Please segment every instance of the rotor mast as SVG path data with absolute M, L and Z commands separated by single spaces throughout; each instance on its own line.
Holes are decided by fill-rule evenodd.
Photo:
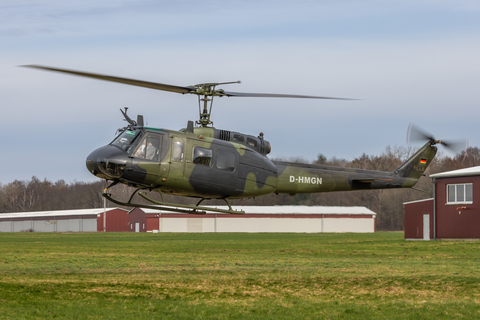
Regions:
M 215 83 L 211 83 L 199 84 L 192 87 L 196 88 L 194 93 L 198 95 L 199 107 L 199 119 L 196 124 L 203 127 L 213 126 L 213 121 L 210 120 L 213 103 L 214 96 L 220 96 L 220 97 L 225 95 L 223 89 L 216 90 L 216 86 L 228 84 L 241 83 L 241 81 L 235 81 L 233 82 Z M 202 101 L 203 103 L 203 111 L 202 108 Z M 210 102 L 210 106 L 208 107 L 209 102 Z
M 213 96 L 211 100 L 206 95 L 201 98 L 201 96 L 198 96 L 199 102 L 199 120 L 195 121 L 197 125 L 201 125 L 202 127 L 206 127 L 211 124 L 213 127 L 213 121 L 210 120 L 210 117 L 213 104 Z M 210 102 L 210 109 L 209 111 L 207 110 L 209 100 Z M 203 111 L 202 113 L 201 107 L 202 101 L 203 103 Z

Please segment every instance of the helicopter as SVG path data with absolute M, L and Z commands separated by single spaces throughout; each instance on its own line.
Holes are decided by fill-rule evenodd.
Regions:
M 112 142 L 91 152 L 86 158 L 86 166 L 89 172 L 99 178 L 111 181 L 110 185 L 102 191 L 102 196 L 117 205 L 164 210 L 183 213 L 204 214 L 209 211 L 232 214 L 245 214 L 240 210 L 233 210 L 229 199 L 251 198 L 272 194 L 288 194 L 293 195 L 305 193 L 402 188 L 413 188 L 437 153 L 437 144 L 449 145 L 413 127 L 409 129 L 416 137 L 428 141 L 393 172 L 388 172 L 270 160 L 267 155 L 271 152 L 271 145 L 261 132 L 258 136 L 214 128 L 211 113 L 214 97 L 254 97 L 353 100 L 351 99 L 317 96 L 282 94 L 229 92 L 216 87 L 240 82 L 206 83 L 189 86 L 179 86 L 37 65 L 26 65 L 26 67 L 91 78 L 183 94 L 194 94 L 198 96 L 199 118 L 196 122 L 188 121 L 186 128 L 174 130 L 144 126 L 143 116 L 139 115 L 136 121 L 131 119 L 125 110 L 120 109 L 128 125 L 123 127 Z M 113 199 L 107 190 L 119 183 L 127 185 L 134 189 L 128 201 Z M 170 203 L 164 200 L 164 194 L 198 198 L 197 205 Z M 201 206 L 202 201 L 221 198 L 227 205 L 228 209 Z M 132 203 L 133 197 L 137 193 L 151 204 Z M 146 190 L 160 193 L 162 201 L 155 200 L 147 195 Z

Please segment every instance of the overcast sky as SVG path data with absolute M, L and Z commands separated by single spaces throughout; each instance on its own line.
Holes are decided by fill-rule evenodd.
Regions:
M 0 1 L 0 89 L 1 117 L 4 129 L 0 162 L 0 183 L 30 179 L 33 175 L 41 179 L 75 181 L 93 181 L 97 179 L 85 169 L 85 158 L 90 152 L 112 140 L 117 128 L 125 126 L 119 109 L 128 106 L 132 116 L 143 114 L 149 126 L 173 129 L 185 128 L 187 121 L 199 118 L 196 97 L 17 67 L 21 65 L 40 64 L 184 86 L 207 82 L 243 81 L 223 88 L 229 91 L 280 93 L 356 98 L 360 101 L 250 98 L 222 98 L 215 101 L 212 118 L 216 127 L 257 135 L 261 130 L 272 145 L 271 157 L 315 159 L 320 152 L 327 157 L 353 159 L 363 154 L 380 155 L 387 146 L 406 146 L 406 133 L 410 121 L 432 133 L 439 139 L 467 138 L 472 146 L 480 146 L 480 5 L 478 1 L 369 1 L 233 1 L 98 1 L 58 1 Z

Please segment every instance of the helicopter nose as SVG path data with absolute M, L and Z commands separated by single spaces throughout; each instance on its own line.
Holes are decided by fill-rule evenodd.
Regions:
M 90 173 L 100 178 L 105 179 L 116 179 L 120 178 L 123 174 L 126 168 L 128 158 L 128 154 L 124 151 L 114 146 L 108 145 L 103 147 L 99 148 L 94 151 L 87 157 L 86 162 L 86 166 Z

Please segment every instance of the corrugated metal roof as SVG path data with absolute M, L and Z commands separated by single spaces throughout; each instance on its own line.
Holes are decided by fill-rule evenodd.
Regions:
M 430 175 L 430 177 L 435 178 L 459 177 L 462 176 L 471 176 L 480 175 L 480 166 L 475 166 L 477 167 L 473 167 L 462 169 L 456 170 L 440 173 Z
M 376 213 L 365 207 L 351 207 L 315 206 L 233 206 L 233 210 L 242 210 L 249 214 L 337 214 L 362 215 L 369 214 L 376 215 Z M 0 219 L 21 218 L 54 217 L 84 215 L 90 215 L 94 216 L 104 212 L 104 208 L 97 208 L 95 209 L 59 210 L 45 211 L 8 213 L 0 214 Z M 176 212 L 169 212 L 171 211 L 148 209 L 141 209 L 146 213 L 157 214 L 165 213 L 172 214 Z M 212 207 L 228 210 L 228 206 L 209 206 Z M 113 210 L 118 209 L 128 211 L 120 208 L 106 208 L 107 212 Z M 182 215 L 182 213 L 177 214 Z
M 365 207 L 357 206 L 353 207 L 329 206 L 231 206 L 235 210 L 243 210 L 247 214 L 337 214 L 362 215 L 369 214 L 376 215 L 376 213 Z M 150 209 L 141 209 L 146 213 L 158 213 L 167 213 L 171 214 L 174 212 Z M 228 209 L 228 206 L 208 206 L 221 209 Z M 223 214 L 222 212 L 217 214 Z
M 417 203 L 421 202 L 430 201 L 434 200 L 434 198 L 427 198 L 429 199 L 415 200 L 417 201 L 404 202 L 403 205 Z
M 35 212 L 24 212 L 8 213 L 0 214 L 0 219 L 15 218 L 24 218 L 47 217 L 58 217 L 62 216 L 83 215 L 90 215 L 94 216 L 100 214 L 104 212 L 104 208 L 98 208 L 94 209 L 88 209 L 66 210 L 39 211 Z M 120 208 L 107 208 L 106 212 L 117 209 L 128 211 Z

